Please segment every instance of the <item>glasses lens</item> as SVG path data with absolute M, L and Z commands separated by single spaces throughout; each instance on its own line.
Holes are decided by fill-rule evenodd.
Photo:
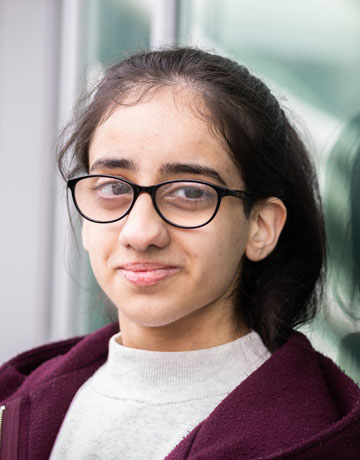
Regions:
M 100 222 L 109 222 L 120 218 L 127 212 L 131 205 L 134 193 L 132 187 L 127 183 L 121 180 L 107 177 L 97 177 L 95 176 L 82 179 L 75 185 L 75 199 L 78 207 L 83 215 L 92 220 Z
M 194 227 L 203 225 L 212 217 L 217 207 L 218 197 L 216 190 L 212 187 L 205 184 L 185 181 L 183 182 L 175 182 L 161 186 L 157 191 L 156 198 L 157 205 L 161 213 L 167 220 L 176 225 L 186 227 Z

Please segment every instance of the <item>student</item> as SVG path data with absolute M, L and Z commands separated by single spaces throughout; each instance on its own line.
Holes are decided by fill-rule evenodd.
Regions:
M 245 68 L 225 58 L 194 49 L 178 48 L 170 50 L 140 53 L 117 64 L 107 71 L 60 153 L 60 167 L 83 220 L 82 239 L 100 286 L 118 309 L 119 321 L 90 335 L 40 347 L 16 357 L 0 369 L 0 393 L 2 420 L 1 457 L 23 460 L 106 459 L 228 460 L 233 459 L 358 459 L 360 450 L 360 389 L 328 359 L 313 350 L 307 339 L 293 328 L 314 316 L 321 297 L 325 253 L 324 228 L 315 174 L 304 146 L 269 89 Z

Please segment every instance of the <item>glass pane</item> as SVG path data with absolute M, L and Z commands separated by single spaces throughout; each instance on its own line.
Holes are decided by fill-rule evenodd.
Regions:
M 95 61 L 102 63 L 106 63 L 117 60 L 127 54 L 137 51 L 142 48 L 148 48 L 150 37 L 151 0 L 83 0 L 84 35 L 83 46 L 84 61 L 88 64 Z

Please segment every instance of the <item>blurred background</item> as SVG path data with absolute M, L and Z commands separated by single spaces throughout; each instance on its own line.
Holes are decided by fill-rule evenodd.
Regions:
M 314 322 L 302 329 L 311 339 L 315 347 L 332 358 L 360 384 L 360 305 L 360 46 L 360 2 L 354 0 L 124 0 L 0 0 L 0 325 L 0 363 L 22 351 L 46 342 L 89 332 L 108 322 L 111 307 L 101 293 L 91 273 L 88 260 L 70 226 L 67 214 L 65 187 L 56 169 L 56 143 L 61 129 L 71 117 L 75 103 L 101 76 L 105 66 L 137 50 L 177 44 L 198 46 L 230 57 L 246 65 L 270 86 L 304 139 L 318 167 L 329 241 L 329 263 L 328 290 L 323 309 Z M 80 225 L 75 222 L 75 235 Z

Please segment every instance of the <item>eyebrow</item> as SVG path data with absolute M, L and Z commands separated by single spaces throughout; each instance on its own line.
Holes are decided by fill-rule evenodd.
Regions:
M 216 170 L 207 166 L 197 164 L 181 163 L 166 163 L 160 167 L 160 171 L 159 172 L 162 177 L 171 174 L 184 174 L 204 175 L 216 180 L 226 186 L 227 186 L 226 182 Z M 94 162 L 90 169 L 90 172 L 103 168 L 108 169 L 122 169 L 134 171 L 138 170 L 138 166 L 131 160 L 123 158 L 100 158 Z
M 221 176 L 215 169 L 197 164 L 177 163 L 167 163 L 162 165 L 160 169 L 160 174 L 164 176 L 170 174 L 179 174 L 183 173 L 199 175 L 204 175 L 212 178 L 220 182 L 224 185 L 227 186 L 226 182 L 224 180 Z
M 120 158 L 122 159 L 114 158 L 100 158 L 94 162 L 90 169 L 90 172 L 94 171 L 94 170 L 103 168 L 110 169 L 123 169 L 130 170 L 134 171 L 138 169 L 136 164 L 132 161 L 127 159 Z

